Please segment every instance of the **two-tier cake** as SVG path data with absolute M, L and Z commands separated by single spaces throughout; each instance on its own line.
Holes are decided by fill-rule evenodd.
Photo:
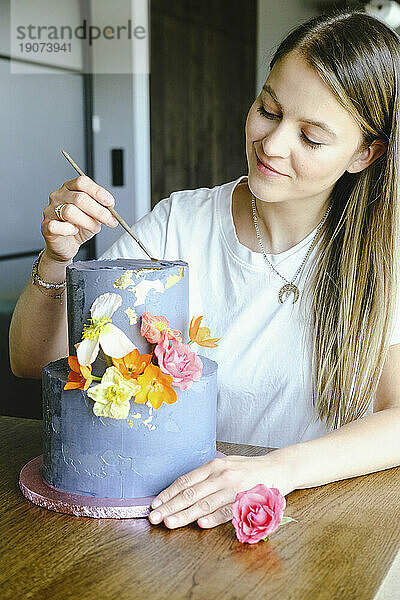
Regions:
M 118 260 L 76 262 L 67 268 L 67 285 L 69 353 L 72 358 L 58 360 L 43 368 L 43 403 L 44 447 L 42 476 L 49 489 L 79 497 L 98 499 L 147 499 L 157 494 L 180 476 L 214 458 L 216 454 L 217 363 L 205 357 L 196 355 L 193 334 L 189 340 L 188 264 L 182 261 Z

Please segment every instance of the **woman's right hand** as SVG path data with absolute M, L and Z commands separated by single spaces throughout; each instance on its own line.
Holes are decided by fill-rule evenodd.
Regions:
M 114 228 L 119 224 L 106 207 L 114 206 L 114 198 L 109 192 L 97 184 L 87 176 L 80 176 L 72 180 L 66 182 L 58 189 L 50 193 L 48 206 L 43 211 L 44 218 L 41 227 L 42 234 L 46 242 L 46 249 L 47 257 L 55 261 L 63 263 L 71 261 L 77 253 L 81 245 L 91 238 L 101 230 L 101 223 Z M 64 220 L 60 220 L 55 211 L 55 207 L 65 204 L 61 213 Z

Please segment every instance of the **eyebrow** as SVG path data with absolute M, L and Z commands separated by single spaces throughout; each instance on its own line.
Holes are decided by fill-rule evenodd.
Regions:
M 333 130 L 325 123 L 318 121 L 304 119 L 300 119 L 301 121 L 321 128 L 324 130 L 333 137 L 337 137 Z M 269 84 L 264 84 L 263 89 L 264 91 L 268 92 L 281 109 L 282 107 L 276 95 L 276 94 Z

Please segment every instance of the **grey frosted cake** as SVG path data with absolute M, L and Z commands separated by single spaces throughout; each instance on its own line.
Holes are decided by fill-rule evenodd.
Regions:
M 181 261 L 119 260 L 77 262 L 67 268 L 67 286 L 69 349 L 70 357 L 52 363 L 43 369 L 43 412 L 44 434 L 43 479 L 57 489 L 81 495 L 105 498 L 140 498 L 156 495 L 181 475 L 214 458 L 216 454 L 217 363 L 195 353 L 192 345 L 199 326 L 199 318 L 189 328 L 188 289 L 188 264 Z M 214 346 L 213 340 L 203 343 L 199 334 L 199 345 Z

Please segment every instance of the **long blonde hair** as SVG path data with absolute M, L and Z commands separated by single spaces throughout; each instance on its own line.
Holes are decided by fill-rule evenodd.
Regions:
M 344 173 L 337 182 L 331 194 L 332 208 L 320 232 L 317 258 L 308 272 L 302 301 L 308 305 L 311 333 L 312 390 L 315 414 L 324 421 L 329 429 L 338 427 L 363 415 L 374 398 L 388 349 L 396 309 L 397 291 L 399 287 L 400 249 L 399 185 L 400 169 L 400 101 L 399 96 L 400 38 L 396 32 L 382 22 L 360 11 L 336 11 L 330 14 L 317 17 L 297 27 L 280 44 L 270 64 L 270 68 L 291 51 L 296 51 L 319 75 L 339 101 L 357 121 L 367 147 L 375 139 L 383 139 L 387 145 L 385 153 L 360 173 Z

